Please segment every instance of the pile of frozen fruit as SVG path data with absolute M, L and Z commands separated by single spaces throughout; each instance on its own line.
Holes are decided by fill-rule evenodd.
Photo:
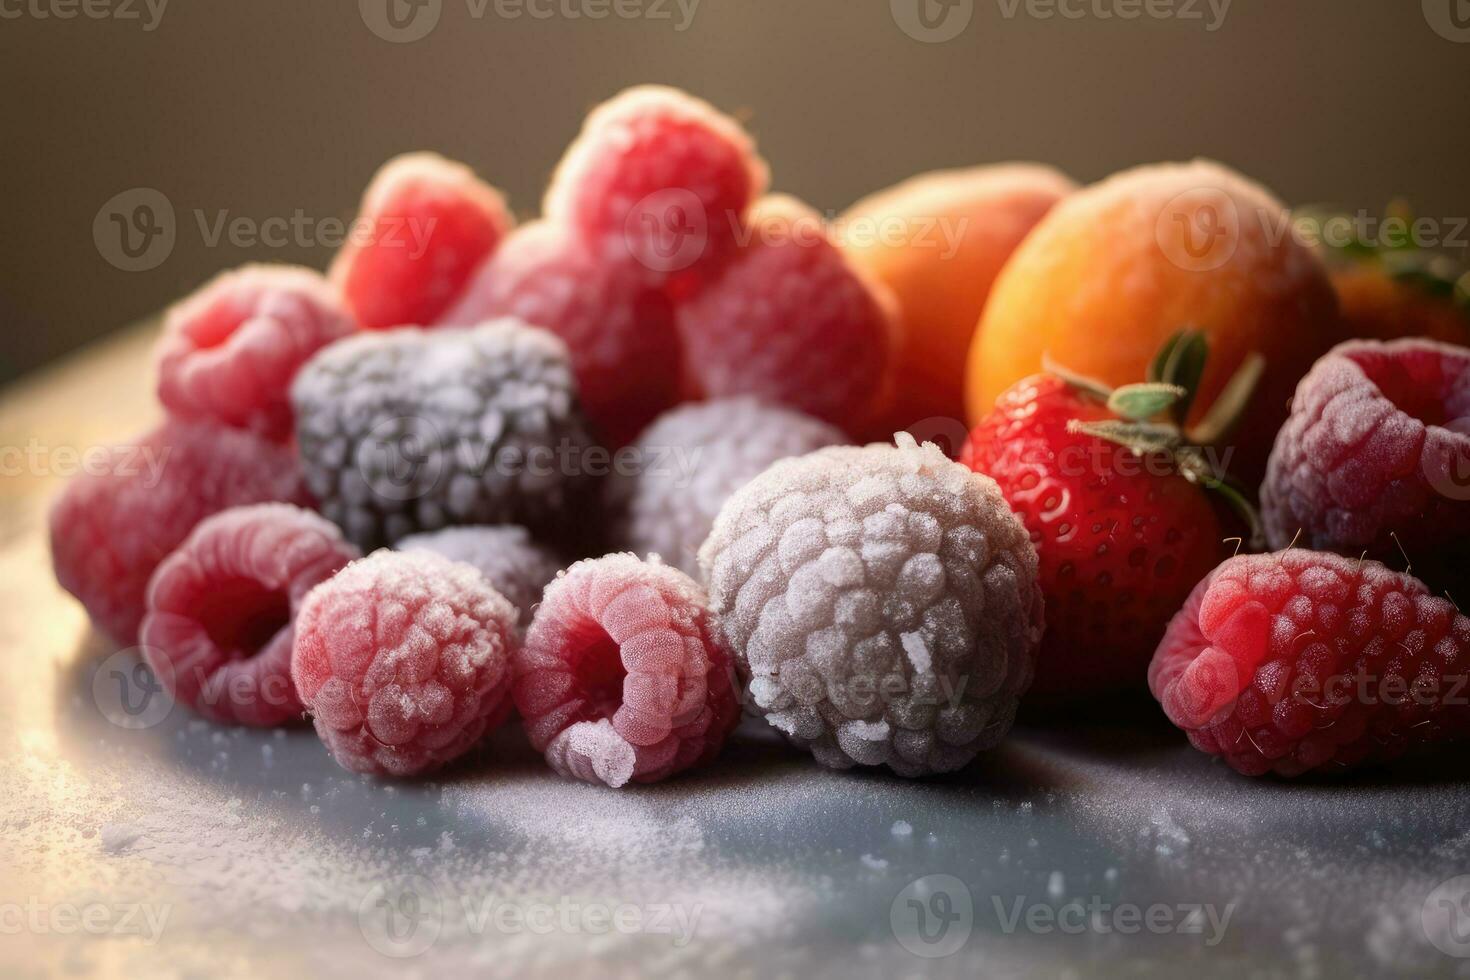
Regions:
M 766 191 L 770 173 L 740 123 L 675 90 L 641 87 L 593 111 L 553 176 L 537 221 L 517 227 L 500 194 L 464 167 L 424 153 L 390 161 L 369 185 L 352 238 L 325 277 L 307 269 L 255 266 L 223 274 L 169 311 L 157 352 L 158 394 L 168 421 L 133 442 L 165 460 L 156 479 L 126 467 L 76 480 L 52 510 L 56 576 L 118 645 L 135 646 L 176 701 L 218 724 L 280 726 L 310 717 L 332 758 L 351 771 L 405 777 L 450 764 L 501 724 L 518 724 L 558 774 L 617 787 L 712 763 L 744 711 L 764 720 L 827 767 L 883 766 L 908 777 L 956 770 L 1005 736 L 1023 700 L 1038 718 L 1145 686 L 1196 747 L 1253 776 L 1380 763 L 1470 730 L 1470 622 L 1452 602 L 1470 564 L 1470 282 L 1409 244 L 1305 242 L 1301 221 L 1262 188 L 1211 162 L 1140 167 L 1081 190 L 1049 167 L 1011 164 L 924 176 L 864 200 L 836 219 Z

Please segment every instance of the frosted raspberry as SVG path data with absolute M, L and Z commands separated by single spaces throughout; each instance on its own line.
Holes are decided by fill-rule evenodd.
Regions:
M 1289 420 L 1277 438 L 1262 491 L 1263 515 L 1272 547 L 1285 548 L 1298 538 L 1307 547 L 1402 564 L 1398 538 L 1420 576 L 1440 588 L 1465 584 L 1470 566 L 1470 349 L 1425 340 L 1387 342 L 1353 341 L 1339 346 L 1321 360 L 1299 385 Z
M 516 612 L 474 568 L 432 554 L 381 551 L 351 565 L 307 594 L 297 616 L 291 672 L 297 689 L 325 745 L 339 764 L 353 772 L 406 777 L 435 769 L 466 753 L 507 710 Z
M 1242 556 L 1226 562 L 1201 584 L 1172 623 L 1150 666 L 1149 686 L 1169 717 L 1200 751 L 1219 756 L 1241 773 L 1294 776 L 1310 770 L 1390 761 L 1414 747 L 1470 733 L 1467 676 L 1470 671 L 1470 622 L 1448 601 L 1431 595 L 1424 583 L 1372 561 L 1295 549 L 1270 555 Z
M 715 261 L 731 250 L 745 213 L 766 188 L 770 173 L 743 127 L 704 102 L 675 89 L 644 85 L 621 93 L 592 112 L 552 178 L 542 211 L 550 221 L 572 228 L 601 255 L 620 263 L 633 258 L 653 279 Z
M 565 345 L 549 334 L 512 320 L 501 320 L 472 329 L 400 330 L 359 334 L 322 352 L 305 366 L 293 387 L 298 443 L 309 486 L 321 502 L 321 510 L 365 551 L 419 531 L 464 524 L 524 523 L 540 529 L 561 523 L 586 483 L 587 461 L 582 457 L 592 440 L 580 410 Z
M 461 293 L 474 272 L 497 247 L 515 224 L 500 193 L 478 179 L 470 168 L 430 153 L 414 153 L 392 159 L 376 174 L 364 196 L 354 235 L 335 259 L 330 277 L 365 330 L 433 324 Z
M 839 429 L 793 410 L 767 405 L 752 397 L 683 405 L 661 416 L 629 448 L 636 451 L 636 471 L 616 473 L 608 487 L 609 508 L 613 514 L 620 546 L 641 554 L 653 554 L 697 579 L 701 574 L 696 553 L 711 530 L 719 510 L 731 494 L 780 459 L 804 455 L 821 448 L 848 441 Z
M 631 555 L 610 555 L 577 563 L 548 586 L 523 647 L 516 655 L 514 697 L 530 740 L 557 772 L 569 777 L 619 787 L 630 781 L 652 782 L 714 759 L 741 713 L 731 682 L 729 655 L 710 616 L 704 593 L 688 576 L 660 564 L 643 562 Z
M 517 608 L 522 630 L 529 625 L 534 607 L 540 600 L 545 587 L 564 565 L 554 552 L 536 543 L 524 528 L 506 525 L 494 527 L 460 527 L 406 537 L 397 543 L 398 550 L 434 552 L 444 557 L 473 566 L 483 574 L 491 585 Z
M 478 274 L 463 299 L 442 318 L 450 325 L 470 325 L 506 315 L 552 331 L 568 345 L 584 406 L 604 439 L 617 446 L 627 441 L 659 413 L 679 401 L 679 353 L 671 304 L 661 292 L 646 283 L 634 269 L 596 258 L 588 248 L 560 227 L 540 222 L 518 230 Z
M 938 448 L 899 433 L 897 446 L 835 447 L 776 464 L 729 498 L 699 556 L 710 586 L 711 605 L 735 654 L 758 714 L 826 766 L 885 765 L 904 777 L 957 770 L 1000 740 L 1011 726 L 1019 699 L 1030 683 L 1044 622 L 1036 551 L 992 480 L 948 459 Z
M 160 399 L 173 416 L 187 420 L 209 421 L 251 430 L 278 441 L 289 436 L 292 428 L 289 386 L 300 366 L 321 348 L 353 332 L 355 325 L 326 281 L 313 270 L 284 266 L 253 265 L 222 274 L 168 311 L 157 351 Z
M 232 509 L 205 519 L 155 573 L 148 590 L 148 613 L 142 624 L 140 641 L 149 664 L 174 697 L 211 721 L 268 727 L 299 717 L 303 709 L 290 676 L 294 616 L 307 592 L 361 555 L 344 540 L 335 526 L 315 514 L 287 504 L 263 504 Z
M 110 448 L 98 469 L 72 481 L 50 511 L 50 537 L 55 573 L 61 585 L 80 600 L 94 622 L 121 646 L 136 644 L 148 582 L 157 567 L 204 518 L 230 507 L 272 501 L 309 503 L 297 462 L 289 450 L 246 431 L 203 424 L 171 422 L 131 443 Z
M 884 395 L 897 307 L 889 289 L 862 276 L 830 241 L 821 216 L 794 199 L 772 196 L 761 203 L 751 217 L 750 240 L 715 282 L 678 308 L 678 323 L 683 346 L 686 387 L 711 398 L 748 394 L 797 409 L 853 431 L 861 427 Z

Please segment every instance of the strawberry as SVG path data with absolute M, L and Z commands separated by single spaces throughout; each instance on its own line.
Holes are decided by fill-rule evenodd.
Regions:
M 1210 442 L 1219 441 L 1243 408 L 1262 366 L 1259 359 L 1250 360 L 1195 431 L 1182 431 L 1208 351 L 1203 335 L 1185 331 L 1166 344 L 1147 382 L 1113 390 L 1055 367 L 1018 383 L 1000 396 L 994 410 L 973 430 L 961 454 L 961 463 L 996 480 L 1008 502 L 1025 524 L 1038 551 L 1048 627 L 1039 657 L 1033 695 L 1047 701 L 1065 701 L 1143 686 L 1151 655 L 1172 618 L 1197 584 L 1221 561 L 1224 531 L 1206 489 L 1218 490 L 1250 516 L 1244 497 L 1229 484 Z

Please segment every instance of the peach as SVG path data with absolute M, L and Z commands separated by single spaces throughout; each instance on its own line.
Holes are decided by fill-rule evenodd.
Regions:
M 964 419 L 964 359 L 993 282 L 1010 255 L 1036 223 L 1077 185 L 1061 173 L 1043 165 L 1019 163 L 990 165 L 920 175 L 865 198 L 850 207 L 839 220 L 839 239 L 851 262 L 893 291 L 900 305 L 901 340 L 895 354 L 894 396 L 871 430 L 873 438 L 884 438 L 928 418 Z
M 1218 163 L 1200 161 L 1145 166 L 1125 171 L 1072 195 L 1053 208 L 1019 247 L 996 280 L 968 357 L 966 389 L 970 421 L 979 422 L 1010 385 L 1042 369 L 1043 358 L 1114 386 L 1141 378 L 1163 342 L 1182 328 L 1192 327 L 1206 334 L 1212 350 L 1190 421 L 1197 421 L 1252 352 L 1261 353 L 1266 364 L 1256 396 L 1240 430 L 1235 473 L 1245 481 L 1258 480 L 1298 380 L 1342 337 L 1336 297 L 1322 260 L 1294 236 L 1285 205 L 1260 186 Z

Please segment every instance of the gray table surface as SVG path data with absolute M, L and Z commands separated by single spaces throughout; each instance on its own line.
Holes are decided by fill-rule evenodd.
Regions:
M 557 780 L 512 730 L 431 782 L 389 784 L 352 776 L 335 767 L 308 727 L 279 733 L 214 728 L 138 688 L 132 653 L 108 648 L 51 579 L 41 519 L 65 469 L 55 460 L 0 481 L 0 665 L 0 975 L 316 975 L 652 976 L 1315 977 L 1470 977 L 1470 849 L 1470 767 L 1462 749 L 1349 780 L 1246 780 L 1192 750 L 1147 700 L 1101 706 L 1061 727 L 1022 724 L 1001 747 L 954 777 L 913 783 L 878 773 L 828 773 L 751 721 L 741 728 L 716 766 L 660 785 L 613 792 Z M 0 445 L 84 446 L 141 428 L 148 418 L 145 327 L 0 397 Z

